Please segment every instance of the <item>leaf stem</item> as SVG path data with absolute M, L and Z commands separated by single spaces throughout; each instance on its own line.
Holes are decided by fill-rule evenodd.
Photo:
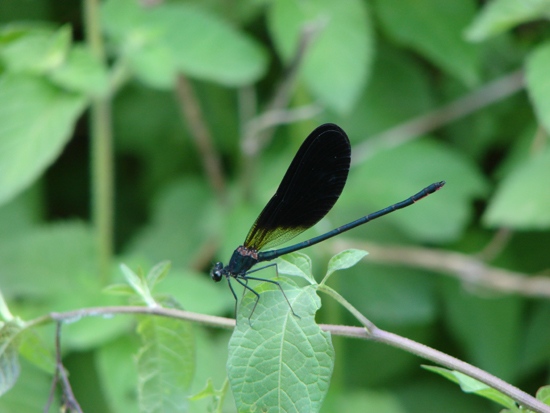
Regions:
M 105 284 L 108 282 L 113 251 L 114 183 L 114 164 L 110 92 L 106 97 L 96 97 L 92 99 L 90 114 L 91 156 L 92 202 L 92 219 L 96 233 L 96 241 L 100 274 Z M 94 54 L 101 62 L 105 63 L 105 50 L 101 33 L 99 4 L 99 0 L 84 0 L 84 18 L 87 41 Z

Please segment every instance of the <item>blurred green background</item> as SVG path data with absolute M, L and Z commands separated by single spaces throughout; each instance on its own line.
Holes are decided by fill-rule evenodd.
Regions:
M 49 312 L 127 303 L 127 299 L 101 293 L 105 286 L 122 280 L 119 263 L 146 268 L 170 259 L 173 268 L 156 292 L 172 294 L 185 310 L 233 318 L 234 301 L 225 283 L 213 284 L 207 274 L 213 261 L 227 262 L 278 185 L 295 152 L 312 129 L 324 122 L 337 123 L 350 135 L 353 164 L 343 196 L 325 219 L 298 240 L 312 237 L 411 196 L 434 181 L 447 180 L 445 188 L 420 203 L 304 251 L 313 258 L 319 281 L 330 255 L 346 247 L 374 249 L 358 266 L 334 276 L 330 284 L 378 326 L 457 356 L 531 393 L 550 381 L 550 253 L 550 24 L 550 1 L 494 0 L 489 2 L 468 0 L 243 0 L 133 1 L 0 0 L 0 289 L 13 315 L 29 320 Z M 337 363 L 323 411 L 432 412 L 487 412 L 499 408 L 420 368 L 421 360 L 400 350 L 353 339 L 333 338 Z M 134 355 L 140 346 L 131 316 L 89 318 L 64 326 L 62 340 L 65 364 L 77 397 L 86 412 L 137 412 Z M 51 367 L 24 353 L 18 384 L 0 398 L 0 412 L 33 412 L 43 408 L 48 397 Z M 217 389 L 224 383 L 229 332 L 193 326 L 197 362 L 189 394 L 197 393 L 211 376 Z M 356 324 L 325 296 L 318 322 Z M 391 259 L 396 247 L 421 248 L 433 254 L 417 263 L 418 250 Z M 36 330 L 45 348 L 53 349 L 53 324 Z M 190 412 L 208 411 L 208 402 L 190 402 Z M 510 288 L 502 287 L 510 276 L 520 277 Z M 229 392 L 225 411 L 236 411 Z M 532 276 L 543 276 L 538 287 L 528 282 Z

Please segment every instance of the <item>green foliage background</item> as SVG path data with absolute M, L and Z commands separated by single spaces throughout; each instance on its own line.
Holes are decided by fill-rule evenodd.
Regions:
M 342 197 L 328 217 L 307 234 L 309 238 L 406 198 L 435 181 L 447 180 L 445 188 L 414 206 L 340 236 L 360 249 L 364 240 L 384 245 L 421 246 L 457 252 L 523 276 L 547 275 L 550 267 L 550 26 L 550 1 L 494 0 L 486 3 L 469 0 L 328 0 L 160 1 L 144 9 L 132 0 L 108 0 L 101 3 L 100 22 L 109 64 L 100 61 L 84 38 L 84 3 L 38 0 L 0 1 L 0 288 L 12 314 L 28 320 L 49 312 L 127 303 L 126 299 L 101 293 L 105 286 L 122 280 L 119 263 L 147 268 L 169 259 L 173 268 L 154 292 L 169 294 L 187 311 L 233 317 L 233 299 L 225 283 L 213 284 L 207 274 L 212 261 L 227 261 L 275 190 L 294 153 L 310 131 L 323 122 L 334 122 L 346 130 L 352 143 L 354 164 Z M 465 268 L 461 280 L 413 266 L 381 263 L 371 254 L 355 267 L 333 276 L 329 284 L 380 327 L 450 353 L 532 393 L 550 380 L 550 290 L 535 298 L 480 287 Z M 189 386 L 189 395 L 199 392 L 210 377 L 219 389 L 226 378 L 229 333 L 167 321 L 140 319 L 138 325 L 129 315 L 110 318 L 87 318 L 64 326 L 62 344 L 75 393 L 86 412 L 126 412 L 155 411 L 135 394 L 155 394 L 155 385 L 137 375 L 144 364 L 146 338 L 165 329 L 182 332 L 181 354 L 195 352 L 194 376 L 176 375 L 165 379 L 174 386 Z M 394 348 L 357 340 L 334 338 L 335 369 L 322 411 L 440 412 L 485 412 L 496 408 L 419 368 L 420 359 Z M 112 95 L 115 181 L 115 256 L 109 276 L 101 276 L 92 205 L 91 184 L 97 177 L 91 171 L 90 104 Z M 35 412 L 46 404 L 52 372 L 51 358 L 36 354 L 36 348 L 53 348 L 53 329 L 49 325 L 24 342 L 21 375 L 14 388 L 0 398 L 0 412 Z M 318 108 L 317 114 L 276 127 L 273 138 L 255 154 L 247 133 L 266 111 L 294 56 L 304 26 L 316 29 L 289 97 L 289 108 Z M 207 172 L 175 84 L 178 73 L 190 80 L 223 168 L 224 183 L 216 188 Z M 475 97 L 460 103 L 470 114 L 410 136 L 402 130 L 387 131 L 466 96 Z M 323 323 L 354 323 L 326 297 L 316 321 Z M 307 250 L 320 277 L 336 246 L 329 242 Z M 192 412 L 207 411 L 207 401 L 180 401 Z M 486 249 L 499 234 L 509 234 L 494 255 Z M 230 392 L 223 411 L 236 411 Z M 522 69 L 526 83 L 513 88 Z M 491 81 L 500 81 L 494 89 L 484 88 Z M 479 104 L 493 97 L 493 104 Z

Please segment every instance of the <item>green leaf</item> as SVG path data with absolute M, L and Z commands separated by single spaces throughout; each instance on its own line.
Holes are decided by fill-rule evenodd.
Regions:
M 213 200 L 209 187 L 201 180 L 185 179 L 165 187 L 153 202 L 151 222 L 148 226 L 143 227 L 134 240 L 130 242 L 126 252 L 131 255 L 144 256 L 154 262 L 159 262 L 169 258 L 174 268 L 188 266 L 195 257 L 202 244 L 212 232 L 211 223 L 213 214 L 211 207 Z
M 138 388 L 140 411 L 150 413 L 156 412 L 171 413 L 178 413 L 185 410 L 187 405 L 187 390 L 192 380 L 195 367 L 195 348 L 192 327 L 189 322 L 168 318 L 148 316 L 142 317 L 137 330 L 142 337 L 143 345 L 136 358 L 138 373 Z
M 125 264 L 120 264 L 120 268 L 128 284 L 132 287 L 134 291 L 141 295 L 143 293 L 144 287 L 143 283 L 140 277 L 136 274 Z
M 322 412 L 358 412 L 367 411 L 366 408 L 368 405 L 368 412 L 385 413 L 405 413 L 409 411 L 405 406 L 397 393 L 383 390 L 375 390 L 355 389 L 351 390 L 347 389 L 341 393 L 334 399 L 327 400 L 323 408 Z
M 411 142 L 389 150 L 379 152 L 370 158 L 363 164 L 351 169 L 346 192 L 339 203 L 356 209 L 357 204 L 373 212 L 406 199 L 430 184 L 443 180 L 447 181 L 447 185 L 437 192 L 409 207 L 384 217 L 385 222 L 392 223 L 411 238 L 424 241 L 437 242 L 449 241 L 458 238 L 471 219 L 473 200 L 485 194 L 487 187 L 486 179 L 472 160 L 433 140 L 424 139 Z
M 80 95 L 67 93 L 51 85 L 41 78 L 5 74 L 0 77 L 0 204 L 7 202 L 36 180 L 59 155 L 72 134 L 75 123 L 85 107 L 86 99 Z
M 371 264 L 368 259 L 364 261 L 346 271 L 345 277 L 340 278 L 342 294 L 355 307 L 363 314 L 367 315 L 383 328 L 392 329 L 414 325 L 416 330 L 420 326 L 436 322 L 438 307 L 432 277 L 417 269 Z
M 314 37 L 310 48 L 305 56 L 303 71 L 304 80 L 315 96 L 333 109 L 341 113 L 349 111 L 357 101 L 369 78 L 374 52 L 373 32 L 370 15 L 366 3 L 359 0 L 343 0 L 336 2 L 329 0 L 308 0 L 304 1 L 290 0 L 276 0 L 269 11 L 269 27 L 279 53 L 288 63 L 295 54 L 301 33 L 306 26 L 313 25 L 320 29 L 318 35 Z
M 135 294 L 135 290 L 130 285 L 126 284 L 113 284 L 104 288 L 102 291 L 108 294 L 117 295 L 123 295 L 130 296 Z
M 457 78 L 470 87 L 480 82 L 480 55 L 477 46 L 467 43 L 463 38 L 463 30 L 470 22 L 474 16 L 476 8 L 474 1 L 470 0 L 418 0 L 413 2 L 406 0 L 376 0 L 375 5 L 382 27 L 390 37 L 400 43 L 417 51 L 449 74 Z
M 369 254 L 367 252 L 362 250 L 354 249 L 349 249 L 339 253 L 331 258 L 329 262 L 328 267 L 327 273 L 323 282 L 324 283 L 333 272 L 339 270 L 346 269 L 351 267 L 358 263 L 362 258 Z
M 139 341 L 136 335 L 132 334 L 125 334 L 120 337 L 105 344 L 95 350 L 95 364 L 100 381 L 102 384 L 102 391 L 110 407 L 112 412 L 134 413 L 139 411 L 136 388 L 138 384 L 136 367 L 134 357 L 139 350 Z
M 2 276 L 2 290 L 6 298 L 21 297 L 31 297 L 38 298 L 42 301 L 55 298 L 56 304 L 56 311 L 60 311 L 61 301 L 65 302 L 73 297 L 77 302 L 82 300 L 82 294 L 87 293 L 85 287 L 93 290 L 89 284 L 97 281 L 95 243 L 94 233 L 89 226 L 83 223 L 66 221 L 66 222 L 44 225 L 33 229 L 7 240 L 0 241 L 0 272 Z
M 24 359 L 21 359 L 21 374 L 15 386 L 7 393 L 0 397 L 0 412 L 5 413 L 34 413 L 44 411 L 45 402 L 48 398 L 51 390 L 52 376 L 35 367 Z M 55 400 L 50 408 L 50 412 L 57 412 L 61 411 L 57 400 Z
M 468 40 L 473 41 L 482 41 L 511 29 L 517 25 L 535 20 L 550 18 L 550 0 L 492 0 L 491 2 L 487 2 L 467 29 L 465 33 Z
M 550 132 L 550 80 L 548 73 L 550 66 L 550 42 L 546 42 L 533 50 L 528 57 L 526 63 L 526 74 L 527 90 L 531 99 L 539 121 L 543 125 L 547 132 Z
M 312 274 L 312 263 L 310 257 L 300 252 L 294 252 L 280 257 L 276 259 L 278 273 L 301 277 L 307 280 L 311 285 L 318 284 Z
M 178 270 L 176 267 L 165 280 L 155 288 L 156 297 L 160 294 L 168 294 L 176 299 L 186 311 L 190 311 L 199 313 L 224 316 L 229 312 L 234 311 L 234 300 L 225 283 L 216 284 L 211 279 L 204 277 L 204 274 L 188 270 Z
M 482 396 L 514 411 L 518 411 L 513 399 L 497 390 L 477 380 L 457 371 L 445 369 L 445 368 L 424 365 L 423 368 L 430 371 L 437 373 L 458 384 L 459 384 L 462 390 L 467 393 L 473 393 Z
M 16 73 L 25 72 L 35 74 L 43 74 L 49 71 L 57 68 L 64 63 L 70 48 L 72 35 L 70 26 L 67 25 L 56 31 L 39 28 L 31 29 L 27 33 L 0 47 L 0 58 L 4 61 L 8 71 Z
M 0 327 L 0 397 L 13 387 L 18 379 L 20 372 L 20 367 L 18 355 L 18 347 L 20 330 L 14 323 L 4 323 Z
M 171 261 L 163 261 L 153 267 L 148 273 L 146 277 L 148 288 L 152 291 L 155 285 L 163 280 L 166 276 L 170 270 L 171 266 Z
M 544 386 L 540 388 L 539 388 L 536 395 L 536 398 L 546 404 L 550 406 L 550 386 Z
M 229 383 L 227 379 L 223 386 L 219 391 L 215 389 L 211 378 L 208 378 L 205 388 L 198 393 L 193 396 L 189 397 L 189 400 L 194 401 L 209 397 L 212 397 L 219 401 L 219 398 L 223 396 L 229 389 Z
M 64 63 L 48 74 L 48 78 L 54 83 L 64 88 L 69 91 L 86 94 L 90 96 L 103 96 L 107 93 L 109 85 L 108 82 L 107 70 L 91 52 L 88 48 L 82 45 L 77 45 L 70 50 Z
M 377 53 L 373 68 L 372 78 L 352 113 L 335 123 L 342 125 L 353 143 L 384 131 L 398 124 L 424 114 L 435 107 L 435 102 L 430 81 L 430 75 L 426 67 L 422 65 L 406 51 L 392 47 L 382 42 L 377 48 Z
M 519 363 L 523 372 L 534 371 L 547 365 L 550 355 L 550 347 L 548 344 L 550 341 L 550 329 L 546 328 L 550 323 L 550 303 L 547 299 L 539 302 L 533 303 L 533 307 L 530 311 L 530 316 L 525 326 L 523 334 L 524 338 L 521 350 L 521 355 Z
M 519 372 L 518 357 L 518 349 L 523 339 L 523 322 L 521 317 L 525 310 L 524 303 L 520 298 L 511 296 L 502 297 L 500 296 L 487 298 L 465 293 L 460 285 L 453 280 L 448 279 L 443 282 L 443 302 L 445 306 L 444 316 L 450 333 L 461 346 L 469 360 L 475 365 L 508 382 L 515 380 Z
M 541 188 L 550 188 L 550 148 L 543 153 L 538 154 L 517 166 L 500 184 L 485 213 L 482 221 L 489 227 L 506 227 L 519 230 L 542 230 L 550 227 L 550 191 L 541 190 Z
M 264 412 L 289 411 L 318 411 L 327 391 L 333 367 L 334 354 L 329 333 L 322 332 L 314 319 L 315 312 L 321 306 L 314 285 L 299 289 L 279 280 L 295 312 L 302 318 L 299 319 L 292 314 L 288 305 L 277 286 L 265 283 L 254 288 L 261 296 L 252 318 L 252 328 L 247 321 L 255 302 L 255 296 L 250 293 L 246 294 L 241 303 L 237 324 L 229 344 L 228 374 L 237 406 L 237 411 L 260 411 Z
M 152 85 L 165 86 L 169 77 L 175 75 L 175 68 L 192 77 L 216 82 L 229 86 L 240 86 L 252 83 L 259 79 L 267 69 L 268 57 L 262 46 L 249 36 L 231 26 L 223 20 L 197 6 L 183 3 L 170 3 L 148 8 L 140 7 L 136 2 L 129 0 L 110 0 L 105 2 L 103 9 L 103 18 L 106 29 L 120 45 L 122 51 L 128 55 L 138 75 Z M 176 78 L 171 78 L 172 85 Z M 148 74 L 148 69 L 154 73 Z
M 19 353 L 29 361 L 46 372 L 52 374 L 55 372 L 56 364 L 55 356 L 51 349 L 44 342 L 34 329 L 26 329 L 22 332 L 21 339 L 21 343 L 19 347 Z

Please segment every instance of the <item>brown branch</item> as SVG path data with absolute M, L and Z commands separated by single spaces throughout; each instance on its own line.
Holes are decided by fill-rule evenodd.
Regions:
M 369 260 L 376 262 L 394 264 L 401 264 L 417 268 L 439 272 L 456 278 L 464 282 L 507 293 L 513 293 L 531 297 L 550 298 L 550 277 L 542 276 L 531 276 L 521 273 L 490 266 L 476 257 L 461 253 L 432 249 L 413 247 L 383 246 L 375 243 L 365 242 L 355 242 L 335 241 L 332 248 L 336 251 L 349 248 L 360 248 L 369 252 Z
M 62 362 L 60 341 L 62 321 L 57 321 L 55 345 L 56 349 L 56 369 L 52 385 L 50 396 L 44 410 L 47 413 L 52 402 L 57 382 L 60 381 L 62 385 L 63 391 L 64 407 L 70 409 L 70 411 L 75 410 L 79 413 L 83 413 L 83 412 L 73 392 L 64 367 Z
M 226 186 L 221 164 L 220 157 L 214 146 L 210 131 L 204 119 L 199 101 L 196 95 L 192 84 L 184 75 L 180 74 L 177 77 L 176 89 L 180 110 L 190 130 L 193 139 L 201 155 L 204 168 L 211 183 L 220 201 L 225 204 L 226 198 Z
M 337 335 L 359 338 L 385 343 L 452 369 L 459 371 L 484 383 L 506 394 L 523 405 L 538 413 L 550 413 L 550 407 L 545 405 L 528 394 L 478 368 L 432 348 L 397 335 L 379 329 L 359 313 L 359 320 L 368 328 L 320 324 L 321 329 Z M 64 313 L 52 313 L 28 323 L 27 327 L 39 325 L 53 319 L 59 322 L 85 316 L 100 316 L 125 313 L 130 314 L 151 314 L 199 322 L 205 325 L 230 329 L 235 327 L 235 320 L 226 318 L 199 314 L 173 309 L 141 307 L 99 307 L 83 309 Z M 330 290 L 325 285 L 324 290 Z
M 477 90 L 442 107 L 426 114 L 400 124 L 381 133 L 367 138 L 364 143 L 355 146 L 353 164 L 361 164 L 380 149 L 388 149 L 400 145 L 421 135 L 431 132 L 436 129 L 475 112 L 483 108 L 510 96 L 524 88 L 524 79 L 522 71 L 517 71 L 491 82 Z
M 305 56 L 314 38 L 322 28 L 318 22 L 317 24 L 308 25 L 303 28 L 294 56 L 285 73 L 282 80 L 275 89 L 272 97 L 266 107 L 265 111 L 258 116 L 250 119 L 243 127 L 241 146 L 242 152 L 246 158 L 241 173 L 241 181 L 243 185 L 244 198 L 249 198 L 252 185 L 252 180 L 255 175 L 257 158 L 261 150 L 268 144 L 272 137 L 275 129 L 272 127 L 266 127 L 265 119 L 270 117 L 270 113 L 274 112 L 280 114 L 288 105 L 302 64 Z M 241 95 L 248 100 L 251 100 L 251 95 L 250 93 Z M 252 110 L 248 108 L 247 113 L 252 113 Z M 273 127 L 279 123 L 273 122 Z M 277 116 L 279 120 L 281 116 Z

